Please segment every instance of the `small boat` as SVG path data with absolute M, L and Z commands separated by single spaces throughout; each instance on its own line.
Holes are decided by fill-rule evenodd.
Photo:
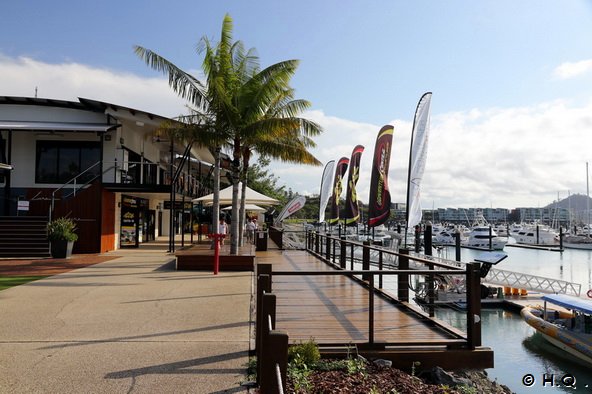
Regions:
M 543 309 L 531 307 L 526 307 L 521 310 L 521 314 L 525 321 L 539 332 L 547 341 L 582 361 L 592 366 L 592 301 L 580 298 L 559 294 L 550 294 L 542 297 L 545 302 Z M 548 302 L 572 312 L 554 310 L 547 307 Z
M 566 235 L 563 240 L 563 246 L 566 248 L 575 249 L 592 250 L 592 236 L 588 235 Z

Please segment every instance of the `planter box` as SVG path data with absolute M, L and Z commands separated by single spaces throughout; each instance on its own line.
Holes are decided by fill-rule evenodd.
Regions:
M 50 245 L 51 249 L 51 254 L 53 258 L 67 258 L 71 257 L 74 241 L 51 241 Z

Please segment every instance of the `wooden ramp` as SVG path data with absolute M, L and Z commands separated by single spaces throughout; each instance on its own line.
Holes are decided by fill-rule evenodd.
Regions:
M 344 275 L 282 275 L 281 272 L 314 271 L 338 271 L 306 251 L 282 251 L 271 249 L 265 252 L 256 252 L 256 264 L 272 264 L 272 293 L 276 295 L 276 329 L 287 331 L 291 343 L 297 343 L 313 339 L 320 347 L 324 355 L 342 356 L 349 352 L 358 352 L 372 358 L 377 357 L 389 359 L 399 368 L 409 369 L 413 363 L 419 361 L 422 369 L 437 365 L 448 369 L 471 368 L 493 368 L 493 351 L 485 347 L 468 348 L 466 334 L 431 318 L 417 307 L 396 301 L 375 293 L 373 297 L 374 317 L 370 323 L 369 294 L 368 286 L 363 282 Z

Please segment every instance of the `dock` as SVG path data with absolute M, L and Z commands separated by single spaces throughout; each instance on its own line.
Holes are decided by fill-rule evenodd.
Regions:
M 395 367 L 407 370 L 416 362 L 420 362 L 423 369 L 438 366 L 451 370 L 465 368 L 493 368 L 493 352 L 490 348 L 481 346 L 479 331 L 478 346 L 470 346 L 468 334 L 450 326 L 432 317 L 418 307 L 378 291 L 370 290 L 373 286 L 361 279 L 361 275 L 341 274 L 342 270 L 305 250 L 295 250 L 283 251 L 270 247 L 266 252 L 256 252 L 256 261 L 258 268 L 267 264 L 271 271 L 272 283 L 270 292 L 276 296 L 275 329 L 287 332 L 291 345 L 313 340 L 318 344 L 323 357 L 342 357 L 359 354 L 369 358 L 390 359 Z

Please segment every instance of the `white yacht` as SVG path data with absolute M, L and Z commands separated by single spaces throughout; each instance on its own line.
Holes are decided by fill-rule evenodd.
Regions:
M 518 244 L 541 245 L 559 245 L 559 233 L 547 226 L 539 225 L 527 225 L 517 232 L 512 234 L 512 236 Z
M 573 249 L 592 250 L 592 236 L 588 235 L 566 235 L 563 240 L 563 247 Z
M 491 227 L 485 219 L 481 211 L 477 211 L 477 215 L 466 240 L 462 245 L 467 247 L 488 249 L 497 250 L 503 250 L 503 249 L 507 242 L 507 237 L 499 237 L 495 230 Z

